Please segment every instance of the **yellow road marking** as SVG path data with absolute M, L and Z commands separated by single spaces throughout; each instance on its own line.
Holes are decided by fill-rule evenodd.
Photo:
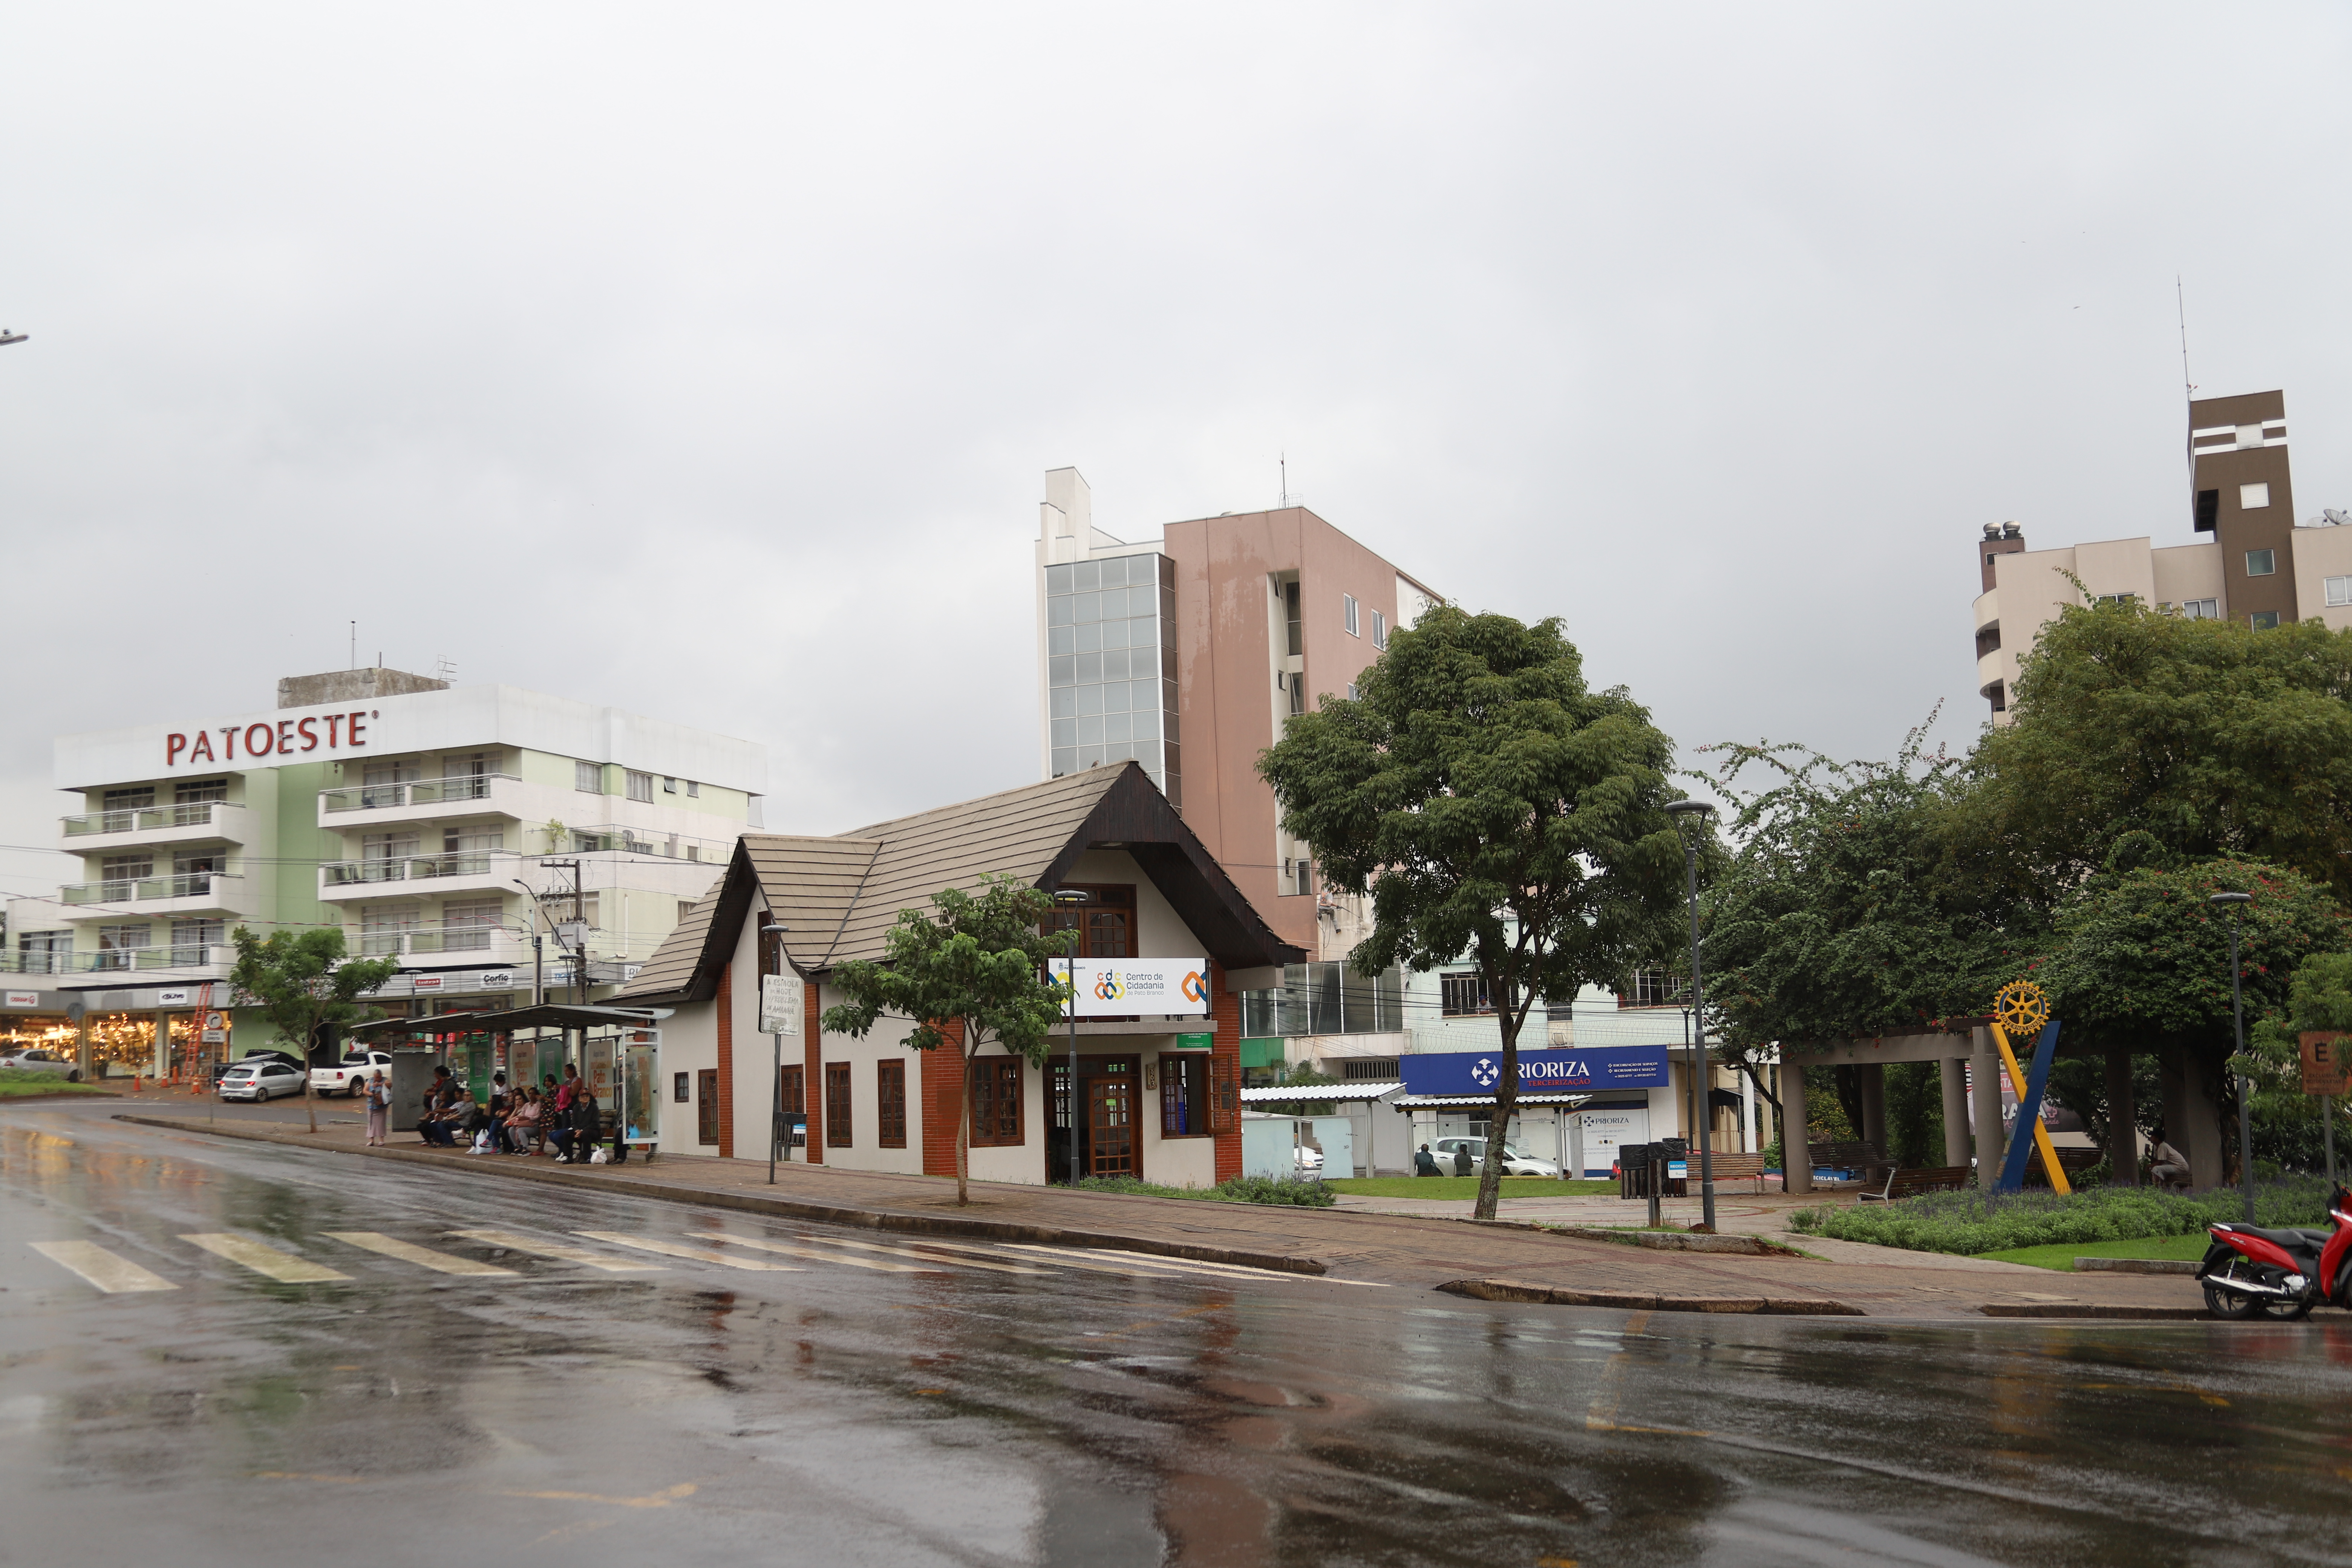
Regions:
M 111 1293 L 171 1290 L 179 1288 L 144 1268 L 89 1241 L 29 1242 L 30 1247 L 77 1275 L 101 1292 Z
M 294 1283 L 348 1281 L 351 1276 L 258 1242 L 226 1233 L 183 1234 L 179 1238 L 278 1281 Z
M 677 1243 L 605 1231 L 579 1231 L 575 1235 L 618 1246 L 745 1270 L 794 1272 L 805 1271 L 796 1267 L 729 1255 L 709 1249 L 688 1247 Z
M 378 1254 L 446 1274 L 473 1277 L 520 1278 L 517 1271 L 416 1246 L 377 1232 L 323 1232 L 328 1237 Z
M 500 1230 L 478 1229 L 452 1231 L 451 1236 L 547 1258 L 578 1264 L 616 1273 L 666 1272 L 664 1266 L 633 1260 L 614 1258 L 560 1242 L 539 1239 Z

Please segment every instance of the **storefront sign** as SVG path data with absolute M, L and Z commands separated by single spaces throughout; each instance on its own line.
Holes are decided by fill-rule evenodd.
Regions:
M 1176 1049 L 1209 1051 L 1213 1048 L 1214 1039 L 1213 1033 L 1186 1033 L 1176 1036 Z
M 1661 1045 L 1601 1048 L 1520 1051 L 1517 1062 L 1520 1091 L 1581 1092 L 1609 1089 L 1663 1087 L 1669 1084 L 1667 1047 Z M 1492 1095 L 1503 1074 L 1501 1051 L 1452 1052 L 1407 1055 L 1401 1059 L 1402 1076 L 1408 1094 L 1455 1096 Z
M 1167 1016 L 1205 1016 L 1209 1010 L 1208 964 L 1197 957 L 1117 961 L 1082 960 L 1075 961 L 1076 1016 L 1115 1017 L 1142 1015 Z M 1049 978 L 1059 984 L 1071 983 L 1071 965 L 1067 961 L 1048 965 Z
M 187 732 L 168 732 L 163 739 L 165 766 L 237 761 L 240 744 L 247 760 L 309 752 L 322 749 L 336 751 L 365 748 L 368 724 L 379 716 L 376 710 L 351 710 L 209 729 L 198 728 Z
M 192 988 L 163 988 L 154 993 L 155 1005 L 159 1007 L 184 1006 L 192 1005 L 194 1001 L 194 993 Z
M 2302 1065 L 2302 1090 L 2305 1095 L 2339 1096 L 2352 1091 L 2352 1046 L 2347 1046 L 2346 1035 L 2333 1032 L 2304 1032 L 2300 1037 Z
M 799 977 L 790 974 L 772 974 L 762 977 L 761 993 L 760 1032 L 793 1037 L 801 1036 L 804 1004 L 804 984 Z
M 41 1004 L 38 991 L 7 991 L 5 994 L 5 1005 L 12 1006 L 35 1007 Z

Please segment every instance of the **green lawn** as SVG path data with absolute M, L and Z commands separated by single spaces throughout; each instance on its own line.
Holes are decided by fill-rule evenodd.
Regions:
M 1360 1179 L 1330 1179 L 1324 1185 L 1341 1194 L 1443 1199 L 1472 1199 L 1477 1195 L 1478 1177 L 1389 1177 Z M 1502 1199 L 1597 1195 L 1615 1193 L 1618 1184 L 1607 1178 L 1552 1181 L 1537 1178 L 1504 1178 L 1501 1190 Z
M 115 1091 L 88 1084 L 72 1084 L 58 1077 L 28 1073 L 19 1074 L 13 1071 L 0 1078 L 0 1099 L 37 1095 L 64 1094 L 68 1095 L 87 1094 L 102 1095 Z
M 2111 1241 L 2046 1245 L 1984 1253 L 1979 1257 L 2063 1271 L 2072 1269 L 2074 1258 L 2088 1257 L 2195 1260 L 2202 1258 L 2211 1239 L 2204 1232 L 2189 1235 Z

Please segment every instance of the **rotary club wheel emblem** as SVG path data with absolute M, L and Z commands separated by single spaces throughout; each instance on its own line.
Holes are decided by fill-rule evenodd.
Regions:
M 2005 1031 L 2013 1038 L 2031 1037 L 2038 1033 L 2049 1018 L 2049 1006 L 2042 989 L 2034 982 L 2018 981 L 2004 986 L 1996 995 L 1994 1014 Z

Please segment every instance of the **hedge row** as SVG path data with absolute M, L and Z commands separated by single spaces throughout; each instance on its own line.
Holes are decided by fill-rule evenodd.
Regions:
M 1923 1194 L 1891 1204 L 1803 1209 L 1791 1215 L 1790 1228 L 1801 1233 L 1907 1249 L 1968 1255 L 2033 1246 L 2100 1242 L 2194 1234 L 2216 1221 L 2242 1219 L 2244 1200 L 2237 1188 L 2218 1188 L 2194 1196 L 2142 1188 L 2098 1187 L 2063 1196 L 2049 1192 L 1996 1194 L 1969 1191 Z M 2323 1177 L 2289 1177 L 2256 1184 L 2256 1223 L 2265 1226 L 2325 1226 L 2327 1184 Z

